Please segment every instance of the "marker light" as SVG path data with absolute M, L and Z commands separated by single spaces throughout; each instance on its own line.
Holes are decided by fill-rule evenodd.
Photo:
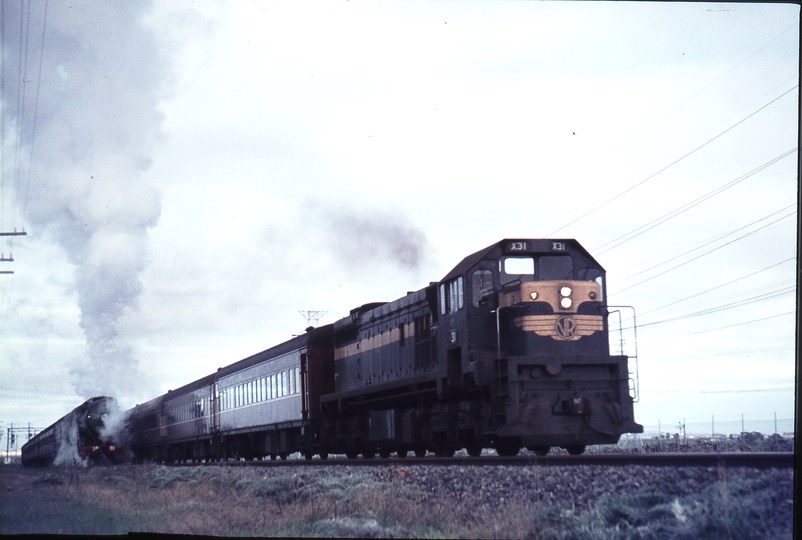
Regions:
M 536 291 L 532 291 L 530 294 L 530 296 L 531 300 L 535 300 L 538 298 L 538 294 Z
M 566 297 L 567 298 L 563 298 L 560 300 L 560 304 L 563 309 L 567 309 L 571 307 L 572 303 L 571 299 Z
M 565 286 L 560 289 L 560 293 L 563 297 L 567 297 L 571 295 L 572 291 L 570 287 L 566 286 Z
M 597 296 L 595 292 L 593 291 L 592 290 L 589 294 L 589 298 L 592 300 L 595 300 Z

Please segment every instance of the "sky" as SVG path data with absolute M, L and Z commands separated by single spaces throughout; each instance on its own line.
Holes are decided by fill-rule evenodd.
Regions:
M 393 300 L 440 279 L 464 257 L 503 238 L 575 238 L 605 267 L 610 304 L 634 307 L 638 331 L 632 332 L 632 309 L 621 309 L 625 353 L 637 357 L 636 420 L 650 429 L 677 431 L 678 422 L 710 431 L 763 429 L 777 415 L 780 431 L 791 431 L 795 407 L 795 319 L 799 111 L 799 6 L 787 4 L 467 1 L 413 2 L 344 1 L 334 2 L 43 2 L 2 2 L 2 183 L 0 187 L 0 232 L 25 231 L 26 236 L 1 236 L 0 278 L 0 423 L 45 427 L 92 395 L 114 395 L 128 408 L 304 332 L 307 310 L 324 312 L 318 324 L 332 323 L 363 303 Z

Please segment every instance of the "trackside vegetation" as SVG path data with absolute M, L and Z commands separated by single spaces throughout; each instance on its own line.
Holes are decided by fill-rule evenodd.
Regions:
M 599 466 L 510 468 L 505 466 L 442 468 L 411 465 L 405 468 L 382 466 L 312 468 L 308 466 L 272 468 L 201 466 L 193 467 L 137 466 L 29 469 L 13 466 L 0 467 L 0 534 L 122 534 L 130 531 L 235 536 L 485 538 L 604 539 L 688 538 L 733 539 L 791 538 L 793 507 L 793 470 L 640 467 L 629 470 Z

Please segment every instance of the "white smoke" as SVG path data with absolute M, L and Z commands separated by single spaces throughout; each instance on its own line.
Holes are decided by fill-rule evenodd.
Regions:
M 72 412 L 65 419 L 61 426 L 61 431 L 56 433 L 58 449 L 56 458 L 54 460 L 54 465 L 73 466 L 87 467 L 88 459 L 82 459 L 78 451 L 79 443 L 79 432 L 76 413 Z
M 108 399 L 106 403 L 107 407 L 107 412 L 102 416 L 103 424 L 99 430 L 99 435 L 102 442 L 112 444 L 119 446 L 126 446 L 129 442 L 129 436 L 127 428 L 127 416 L 126 411 L 122 410 L 116 400 L 112 399 Z
M 13 128 L 20 156 L 27 156 L 9 176 L 14 177 L 17 201 L 30 234 L 54 236 L 75 266 L 75 285 L 81 314 L 79 323 L 86 337 L 87 354 L 72 366 L 75 391 L 81 395 L 120 395 L 143 381 L 135 353 L 120 326 L 126 311 L 135 309 L 143 286 L 138 277 L 147 264 L 147 230 L 156 225 L 160 214 L 160 198 L 157 190 L 147 182 L 146 174 L 159 133 L 162 116 L 156 107 L 163 93 L 164 66 L 154 33 L 143 24 L 151 4 L 139 2 L 80 1 L 39 3 L 4 2 L 3 33 L 3 111 L 6 130 Z

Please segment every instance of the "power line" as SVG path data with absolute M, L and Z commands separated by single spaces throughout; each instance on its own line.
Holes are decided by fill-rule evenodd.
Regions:
M 27 73 L 27 65 L 30 23 L 30 0 L 27 4 L 27 20 L 25 16 L 25 4 L 23 4 L 20 13 L 20 25 L 19 48 L 17 96 L 17 124 L 18 131 L 15 158 L 15 164 L 13 194 L 12 201 L 16 207 L 16 193 L 18 192 L 21 170 L 21 158 L 24 129 L 25 124 L 24 120 L 25 110 L 25 80 Z M 24 32 L 23 25 L 25 26 Z
M 751 320 L 715 328 L 701 331 L 692 332 L 685 335 L 693 335 L 726 329 L 739 326 L 756 323 L 791 314 L 795 314 L 795 311 L 793 311 Z
M 764 317 L 714 328 L 669 336 L 665 336 L 661 338 L 655 338 L 661 340 L 675 340 L 680 337 L 686 337 L 691 335 L 695 335 L 712 332 L 739 326 L 747 325 L 796 313 L 795 311 L 791 311 Z M 624 328 L 623 330 L 632 329 L 631 328 Z
M 791 88 L 761 107 L 705 142 L 695 148 L 681 157 L 670 163 L 641 181 L 608 200 L 563 226 L 548 234 L 548 236 L 552 236 L 563 229 L 571 225 L 593 213 L 647 182 L 681 161 L 695 153 L 741 124 L 747 120 L 771 105 L 798 87 L 798 84 Z
M 764 45 L 748 56 L 743 60 L 719 76 L 694 94 L 650 124 L 650 125 L 634 135 L 627 142 L 635 139 L 659 123 L 665 118 L 684 106 L 724 77 L 739 67 L 775 41 L 791 30 L 797 28 L 798 24 L 794 23 L 788 27 Z M 785 84 L 790 81 L 786 81 L 781 84 Z M 764 94 L 760 99 L 768 94 Z
M 743 239 L 787 218 L 792 216 L 797 212 L 792 213 L 781 217 L 776 220 L 743 235 L 737 238 L 709 250 L 693 258 L 678 264 L 664 271 L 654 275 L 634 284 L 619 290 L 607 296 L 612 296 L 658 277 L 725 247 L 733 243 Z M 787 207 L 762 218 L 710 241 L 681 255 L 682 256 L 686 255 L 721 239 L 747 227 L 753 225 L 789 208 L 796 206 L 794 204 Z M 624 279 L 630 279 L 635 276 L 656 268 L 672 261 L 666 261 L 647 269 L 632 275 Z
M 745 174 L 702 196 L 644 225 L 629 232 L 594 249 L 594 253 L 602 254 L 615 248 L 666 222 L 732 187 L 794 153 L 799 149 L 796 147 Z M 601 249 L 615 242 L 619 242 L 602 251 Z
M 637 328 L 641 328 L 694 317 L 706 315 L 754 303 L 771 299 L 791 293 L 795 292 L 796 286 L 791 286 L 773 292 L 769 294 L 756 296 L 747 299 L 718 306 L 712 308 L 665 319 L 648 323 L 639 323 Z
M 745 389 L 719 390 L 654 390 L 650 393 L 661 394 L 696 394 L 719 393 L 747 393 L 768 392 L 772 392 L 788 390 L 792 390 L 795 388 L 793 387 L 782 386 L 784 387 L 761 388 Z
M 40 59 L 37 77 L 31 136 L 28 173 L 25 188 L 25 193 L 22 212 L 21 216 L 24 222 L 27 212 L 27 206 L 29 197 L 30 179 L 34 155 L 39 101 L 42 77 L 46 30 L 47 26 L 48 0 L 45 1 L 40 48 Z
M 30 337 L 36 348 L 45 362 L 51 374 L 61 389 L 65 395 L 66 391 L 61 383 L 60 379 L 56 376 L 50 363 L 41 348 L 37 339 L 33 335 L 25 323 L 25 322 L 13 303 L 7 297 L 4 287 L 0 286 L 0 290 L 2 290 L 4 298 L 8 300 L 8 304 L 17 315 L 22 323 L 23 327 Z
M 726 356 L 731 357 L 737 357 L 743 355 L 773 353 L 781 351 L 786 351 L 793 350 L 795 346 L 789 345 L 788 346 L 772 347 L 749 349 L 740 349 L 703 355 L 687 356 L 683 355 L 683 359 L 702 359 Z
M 795 261 L 796 257 L 792 257 L 785 260 L 762 269 L 744 276 L 742 276 L 726 283 L 719 285 L 693 295 L 645 312 L 640 314 L 641 317 L 645 315 L 665 308 L 690 299 L 697 298 L 702 295 L 712 291 L 726 286 L 752 276 L 780 265 L 791 261 Z

